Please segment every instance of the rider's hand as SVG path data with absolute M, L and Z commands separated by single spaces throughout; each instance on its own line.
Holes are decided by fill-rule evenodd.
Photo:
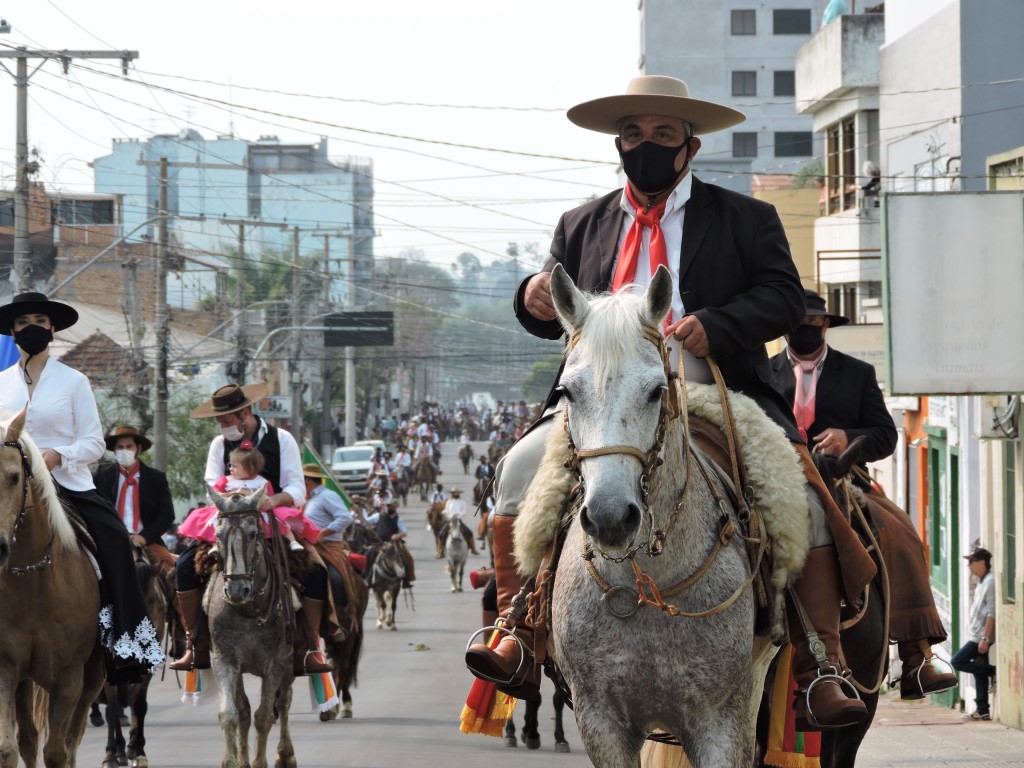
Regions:
M 59 466 L 62 460 L 62 455 L 52 449 L 48 448 L 46 449 L 42 449 L 40 453 L 46 465 L 47 469 L 52 471 L 55 467 Z
M 273 501 L 273 497 L 265 495 L 261 500 L 259 506 L 259 512 L 268 512 L 273 509 L 275 505 Z
M 848 438 L 844 430 L 836 428 L 829 428 L 812 438 L 812 442 L 816 443 L 815 449 L 828 455 L 839 456 L 848 448 Z
M 539 320 L 546 321 L 554 320 L 557 316 L 553 303 L 550 288 L 550 282 L 551 276 L 549 272 L 542 272 L 533 276 L 527 284 L 524 295 L 524 305 L 528 312 Z
M 140 547 L 144 547 L 147 545 L 147 541 L 141 535 L 137 534 L 130 534 L 130 540 L 135 544 Z
M 705 330 L 699 319 L 694 315 L 687 315 L 678 321 L 670 325 L 666 333 L 666 338 L 674 338 L 681 341 L 683 349 L 689 352 L 696 357 L 701 358 L 708 356 L 710 352 L 709 344 Z

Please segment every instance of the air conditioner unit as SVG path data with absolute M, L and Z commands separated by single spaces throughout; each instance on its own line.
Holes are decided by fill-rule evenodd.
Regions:
M 980 439 L 1016 439 L 1020 433 L 1021 396 L 1015 395 L 986 395 L 975 398 L 975 405 L 977 409 L 977 432 L 974 436 Z
M 244 321 L 247 327 L 264 327 L 266 323 L 265 309 L 246 309 L 244 315 Z

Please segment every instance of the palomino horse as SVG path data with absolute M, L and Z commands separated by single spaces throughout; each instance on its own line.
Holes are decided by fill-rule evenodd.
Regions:
M 260 704 L 255 713 L 256 738 L 251 768 L 266 768 L 269 731 L 276 716 L 280 727 L 276 764 L 280 768 L 297 768 L 288 721 L 294 675 L 292 666 L 293 652 L 288 626 L 292 619 L 289 588 L 280 576 L 260 525 L 261 517 L 258 506 L 265 493 L 264 488 L 251 495 L 233 492 L 222 495 L 210 488 L 210 495 L 218 509 L 215 527 L 222 565 L 211 577 L 204 600 L 209 619 L 213 669 L 221 690 L 219 721 L 225 737 L 225 751 L 220 768 L 239 768 L 250 765 L 248 737 L 252 711 L 244 689 L 242 675 L 248 673 L 262 678 Z
M 375 595 L 378 615 L 376 625 L 378 630 L 388 627 L 392 631 L 398 630 L 395 623 L 395 612 L 405 576 L 405 566 L 397 543 L 390 541 L 376 545 L 369 581 Z
M 59 500 L 53 480 L 35 444 L 23 430 L 26 414 L 22 409 L 7 428 L 0 449 L 0 627 L 0 763 L 1 768 L 15 768 L 19 755 L 28 768 L 37 766 L 39 731 L 32 709 L 38 686 L 48 694 L 43 761 L 47 768 L 74 765 L 89 706 L 103 684 L 103 656 L 98 642 L 100 601 L 98 581 L 88 557 L 79 544 L 71 522 Z
M 413 483 L 418 486 L 421 501 L 426 503 L 429 494 L 435 485 L 438 473 L 437 467 L 429 457 L 423 455 L 413 466 Z
M 582 741 L 595 766 L 636 766 L 646 738 L 658 728 L 680 740 L 695 768 L 752 765 L 755 752 L 754 726 L 765 672 L 774 650 L 767 636 L 754 635 L 755 605 L 745 540 L 729 532 L 743 529 L 718 479 L 703 470 L 705 460 L 689 442 L 684 419 L 673 418 L 676 400 L 661 328 L 672 302 L 672 277 L 660 266 L 643 297 L 622 293 L 590 299 L 577 289 L 559 264 L 550 276 L 554 304 L 570 338 L 560 385 L 565 401 L 565 426 L 570 446 L 570 464 L 579 481 L 578 509 L 567 524 L 553 584 L 543 583 L 552 600 L 551 644 L 553 661 L 569 687 Z
M 445 541 L 445 550 L 449 573 L 451 577 L 451 592 L 463 592 L 463 575 L 466 562 L 468 558 L 469 547 L 464 535 L 461 515 L 454 515 L 447 521 L 447 533 Z
M 105 684 L 103 695 L 106 702 L 107 746 L 102 768 L 116 768 L 127 765 L 131 768 L 147 768 L 149 764 L 145 749 L 145 722 L 148 711 L 148 688 L 152 679 L 152 673 L 145 673 L 139 683 Z M 143 548 L 133 543 L 132 550 L 135 560 L 135 570 L 141 592 L 145 600 L 148 614 L 158 637 L 165 633 L 168 605 L 159 565 L 148 558 Z M 130 730 L 127 741 L 122 731 L 121 715 L 126 708 L 131 712 Z

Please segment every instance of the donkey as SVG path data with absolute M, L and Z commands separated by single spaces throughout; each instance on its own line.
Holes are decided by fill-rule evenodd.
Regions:
M 448 571 L 451 577 L 451 590 L 453 592 L 463 592 L 463 574 L 468 555 L 469 547 L 464 535 L 461 519 L 461 515 L 454 515 L 447 521 L 447 533 L 444 545 L 448 564 Z
M 595 766 L 637 766 L 642 745 L 655 728 L 669 732 L 683 744 L 694 767 L 752 765 L 755 751 L 754 726 L 764 675 L 775 650 L 768 636 L 755 635 L 755 602 L 745 541 L 726 532 L 743 529 L 719 478 L 702 470 L 704 459 L 689 441 L 685 419 L 673 418 L 672 379 L 660 328 L 672 304 L 672 277 L 661 266 L 643 296 L 622 293 L 590 299 L 577 289 L 559 264 L 550 275 L 554 305 L 570 338 L 560 383 L 565 399 L 564 432 L 570 444 L 570 465 L 580 484 L 577 512 L 568 522 L 551 591 L 551 658 L 569 687 L 582 742 Z
M 211 634 L 211 663 L 221 691 L 219 719 L 225 738 L 225 750 L 220 768 L 239 768 L 250 765 L 248 735 L 252 714 L 241 676 L 246 673 L 262 678 L 260 704 L 255 713 L 256 739 L 251 768 L 266 768 L 269 731 L 276 716 L 280 727 L 276 764 L 280 768 L 297 768 L 288 720 L 294 678 L 292 639 L 294 629 L 290 587 L 280 577 L 261 529 L 261 515 L 257 508 L 265 493 L 264 488 L 251 495 L 233 492 L 222 495 L 210 488 L 209 492 L 218 510 L 215 527 L 222 565 L 211 577 L 204 598 Z
M 6 429 L 0 449 L 0 627 L 0 763 L 0 768 L 15 768 L 19 757 L 30 768 L 37 766 L 40 724 L 46 731 L 42 760 L 47 768 L 74 765 L 89 707 L 104 681 L 102 650 L 97 640 L 99 633 L 100 596 L 97 578 L 87 555 L 78 542 L 72 522 L 60 502 L 51 475 L 33 441 L 23 431 L 26 414 L 23 408 Z M 49 695 L 42 723 L 36 720 L 32 708 L 40 689 Z

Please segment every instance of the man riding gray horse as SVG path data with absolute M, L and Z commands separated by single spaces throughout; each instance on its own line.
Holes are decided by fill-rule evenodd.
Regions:
M 702 143 L 697 135 L 730 128 L 746 118 L 731 108 L 690 97 L 686 83 L 670 77 L 644 76 L 632 80 L 624 94 L 583 103 L 570 110 L 567 117 L 579 127 L 617 136 L 615 142 L 628 182 L 626 187 L 563 214 L 556 230 L 549 259 L 542 271 L 521 282 L 513 302 L 517 319 L 532 335 L 555 340 L 563 334 L 551 297 L 550 272 L 559 263 L 582 291 L 603 291 L 647 287 L 660 264 L 669 268 L 675 292 L 664 332 L 670 345 L 682 344 L 688 379 L 711 380 L 703 357 L 715 358 L 729 388 L 750 396 L 784 430 L 801 458 L 812 508 L 812 542 L 804 572 L 794 587 L 810 627 L 805 628 L 792 604 L 788 612 L 790 635 L 797 649 L 794 671 L 799 687 L 811 695 L 798 697 L 798 717 L 815 728 L 838 727 L 861 721 L 867 715 L 862 701 L 848 695 L 833 672 L 842 672 L 838 644 L 840 600 L 856 601 L 876 568 L 820 480 L 794 422 L 789 405 L 774 389 L 764 344 L 793 330 L 805 316 L 803 292 L 782 225 L 773 206 L 698 180 L 689 169 Z M 513 523 L 519 504 L 541 460 L 551 420 L 522 438 L 498 465 L 494 549 L 500 611 L 504 615 L 523 584 L 512 553 Z M 539 673 L 535 663 L 523 663 L 518 641 L 509 635 L 493 650 L 479 643 L 467 649 L 467 667 L 480 678 L 513 680 L 498 688 L 520 698 L 532 698 L 537 692 Z M 548 398 L 547 415 L 561 408 L 561 396 L 557 387 Z M 816 629 L 826 651 L 814 653 L 809 635 Z M 516 634 L 529 646 L 532 630 L 520 621 Z

